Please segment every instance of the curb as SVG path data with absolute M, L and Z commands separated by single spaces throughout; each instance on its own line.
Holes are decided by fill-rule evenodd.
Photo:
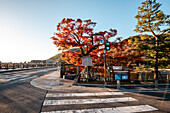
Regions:
M 77 83 L 73 83 L 73 85 L 80 86 L 93 87 L 102 87 L 102 88 L 106 87 L 110 88 L 115 87 L 117 87 L 117 85 L 111 85 L 97 84 L 83 84 Z M 156 86 L 153 84 L 143 84 L 139 85 L 119 85 L 122 87 L 143 87 Z M 157 86 L 168 86 L 166 85 L 170 86 L 170 84 L 160 84 Z

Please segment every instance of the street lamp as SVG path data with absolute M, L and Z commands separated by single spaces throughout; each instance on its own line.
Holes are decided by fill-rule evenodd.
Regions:
M 105 84 L 107 84 L 106 79 L 107 75 L 106 68 L 106 39 L 104 35 L 102 34 L 91 34 L 90 38 L 92 38 L 92 46 L 93 44 L 93 36 L 96 35 L 94 36 L 99 36 L 99 35 L 103 37 L 104 39 L 104 46 L 105 44 L 104 53 L 104 80 Z

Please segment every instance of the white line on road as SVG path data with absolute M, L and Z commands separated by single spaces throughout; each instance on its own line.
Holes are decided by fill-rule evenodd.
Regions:
M 43 104 L 44 106 L 55 105 L 62 105 L 77 104 L 85 104 L 100 103 L 105 103 L 118 102 L 122 102 L 133 101 L 137 101 L 137 100 L 131 97 L 124 97 L 120 98 L 112 98 L 98 99 L 76 99 L 62 100 L 45 100 Z
M 45 96 L 48 97 L 66 97 L 79 96 L 100 96 L 104 95 L 102 96 L 107 95 L 125 95 L 123 93 L 119 92 L 102 92 L 100 93 L 62 93 L 64 94 L 58 93 L 59 94 L 49 93 Z
M 90 109 L 74 110 L 68 110 L 56 111 L 44 112 L 40 112 L 43 113 L 126 113 L 141 112 L 152 111 L 159 110 L 151 106 L 147 105 L 140 105 L 138 106 L 131 106 L 121 107 L 105 108 L 100 108 Z

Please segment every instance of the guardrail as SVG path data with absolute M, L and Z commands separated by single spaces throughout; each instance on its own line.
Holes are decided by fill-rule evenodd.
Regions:
M 56 64 L 52 63 L 54 64 L 50 63 L 39 64 L 35 63 L 0 63 L 0 70 L 5 69 L 14 69 L 21 68 L 19 69 L 26 68 L 30 68 L 43 67 L 53 67 L 58 65 Z

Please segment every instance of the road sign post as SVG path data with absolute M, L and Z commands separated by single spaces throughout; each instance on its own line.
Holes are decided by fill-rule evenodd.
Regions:
M 117 89 L 120 89 L 120 79 L 121 81 L 126 80 L 124 81 L 129 80 L 130 80 L 130 76 L 129 78 L 130 74 L 129 76 L 129 70 L 123 70 L 121 69 L 120 71 L 120 68 L 123 68 L 119 66 L 117 67 L 113 67 L 117 69 L 113 71 L 114 75 L 115 75 L 115 79 L 117 82 Z
M 120 80 L 117 80 L 117 89 L 120 89 Z
M 89 71 L 88 66 L 92 66 L 92 58 L 89 56 L 84 56 L 82 62 L 82 66 L 86 66 L 87 68 L 87 82 L 88 84 Z

